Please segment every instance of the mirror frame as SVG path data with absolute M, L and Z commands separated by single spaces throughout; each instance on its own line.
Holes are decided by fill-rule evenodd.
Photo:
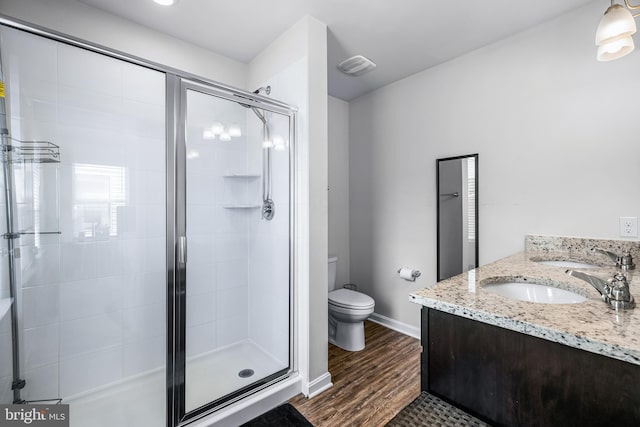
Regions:
M 475 269 L 479 266 L 479 201 L 478 191 L 479 163 L 478 164 L 479 157 L 478 152 L 474 154 L 464 155 L 444 158 L 436 159 L 436 197 L 437 235 L 436 248 L 437 258 L 436 260 L 437 274 L 436 278 L 438 282 L 445 279 L 440 279 L 440 246 L 441 242 L 440 219 L 440 162 L 471 158 L 475 158 L 475 249 Z M 464 270 L 463 273 L 469 270 Z

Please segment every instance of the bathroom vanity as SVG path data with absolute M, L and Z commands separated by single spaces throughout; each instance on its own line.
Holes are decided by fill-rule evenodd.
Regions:
M 411 301 L 422 305 L 422 357 L 421 361 L 422 389 L 440 397 L 493 424 L 509 426 L 526 425 L 554 426 L 563 425 L 640 425 L 640 307 L 626 311 L 616 311 L 607 306 L 596 289 L 586 282 L 566 274 L 567 266 L 607 279 L 618 271 L 608 258 L 590 250 L 595 246 L 619 253 L 627 249 L 636 260 L 640 260 L 639 242 L 528 236 L 525 251 L 449 279 L 410 294 Z M 490 285 L 506 281 L 520 283 L 525 286 L 532 282 L 562 289 L 577 295 L 582 302 L 554 304 L 522 301 L 490 291 Z M 640 269 L 630 272 L 630 293 L 640 298 Z M 545 261 L 554 261 L 557 265 L 549 265 Z

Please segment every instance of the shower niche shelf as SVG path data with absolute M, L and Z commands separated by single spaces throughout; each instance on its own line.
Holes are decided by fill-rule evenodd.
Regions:
M 227 174 L 222 176 L 224 176 L 224 178 L 236 178 L 253 179 L 258 178 L 262 175 L 256 174 Z
M 252 195 L 257 191 L 258 179 L 263 175 L 252 173 L 228 173 L 222 176 L 226 179 L 224 185 L 225 201 L 222 205 L 223 209 L 240 210 L 248 210 L 261 208 L 261 204 L 257 203 Z
M 224 203 L 223 208 L 228 209 L 254 209 L 262 207 L 260 206 L 262 205 L 248 204 L 225 204 Z

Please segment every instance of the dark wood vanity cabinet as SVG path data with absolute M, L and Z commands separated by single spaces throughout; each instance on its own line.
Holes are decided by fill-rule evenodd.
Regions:
M 640 366 L 454 315 L 422 307 L 422 343 L 423 349 L 421 363 L 422 389 L 439 397 L 494 425 L 513 426 L 640 426 Z

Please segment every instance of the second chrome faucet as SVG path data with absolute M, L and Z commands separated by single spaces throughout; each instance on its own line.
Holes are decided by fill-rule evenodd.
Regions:
M 623 251 L 622 255 L 619 255 L 601 248 L 599 247 L 593 247 L 591 251 L 605 255 L 611 259 L 615 264 L 616 266 L 620 268 L 624 271 L 633 270 L 635 269 L 635 264 L 632 256 L 628 250 Z

